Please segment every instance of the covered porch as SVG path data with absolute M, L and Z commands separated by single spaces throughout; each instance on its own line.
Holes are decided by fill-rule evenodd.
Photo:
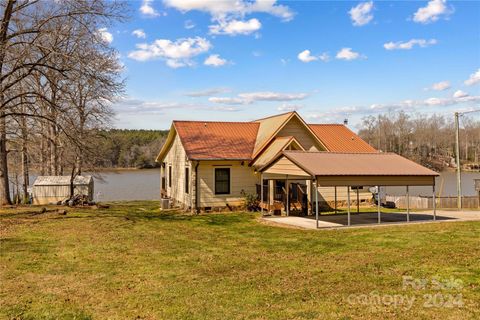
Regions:
M 322 217 L 319 210 L 319 187 L 332 187 L 335 191 L 334 207 L 337 212 L 337 190 L 344 187 L 347 191 L 346 223 L 338 226 L 352 226 L 351 189 L 356 187 L 357 193 L 357 212 L 359 211 L 358 190 L 360 186 L 370 186 L 375 187 L 376 193 L 375 197 L 376 207 L 375 223 L 382 224 L 381 187 L 390 186 L 405 186 L 407 200 L 409 195 L 409 186 L 431 186 L 434 199 L 432 220 L 436 220 L 435 178 L 438 174 L 431 170 L 415 163 L 398 155 L 389 153 L 338 153 L 295 151 L 285 151 L 260 169 L 262 185 L 260 189 L 261 212 L 272 212 L 272 204 L 275 210 L 275 202 L 271 201 L 272 195 L 275 191 L 271 189 L 271 183 L 266 184 L 265 181 L 278 180 L 282 179 L 285 181 L 284 200 L 280 203 L 284 206 L 287 217 L 291 214 L 292 202 L 290 186 L 290 181 L 304 181 L 308 191 L 306 195 L 306 208 L 301 209 L 315 214 L 316 227 L 318 228 Z M 407 222 L 411 221 L 410 209 L 407 202 L 407 208 L 405 214 L 400 216 Z M 362 221 L 366 224 L 373 222 L 370 214 L 369 219 L 360 219 L 355 217 L 355 225 Z M 393 216 L 384 217 L 383 221 L 390 220 Z

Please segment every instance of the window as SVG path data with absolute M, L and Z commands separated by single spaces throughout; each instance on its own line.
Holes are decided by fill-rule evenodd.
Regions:
M 171 189 L 172 186 L 172 168 L 171 164 L 168 168 L 168 184 Z
M 215 194 L 230 194 L 230 168 L 215 168 Z
M 185 193 L 188 194 L 189 194 L 189 190 L 190 176 L 190 171 L 188 167 L 186 167 L 185 170 Z

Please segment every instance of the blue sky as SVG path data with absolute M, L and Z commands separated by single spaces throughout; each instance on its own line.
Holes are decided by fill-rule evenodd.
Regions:
M 363 116 L 403 109 L 409 113 L 449 113 L 480 108 L 480 3 L 472 1 L 373 1 L 369 2 L 331 1 L 248 1 L 149 0 L 131 2 L 132 20 L 102 29 L 102 34 L 120 54 L 127 83 L 126 96 L 114 106 L 116 113 L 115 127 L 127 128 L 168 129 L 173 119 L 195 120 L 246 121 L 296 109 L 307 122 L 322 123 L 341 122 L 348 116 L 352 128 L 356 129 Z

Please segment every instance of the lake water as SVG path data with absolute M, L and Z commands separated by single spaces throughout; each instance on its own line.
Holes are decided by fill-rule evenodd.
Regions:
M 129 200 L 152 200 L 159 199 L 160 189 L 160 173 L 159 169 L 148 169 L 146 170 L 116 171 L 106 172 L 102 173 L 105 182 L 99 181 L 95 181 L 95 192 L 98 201 Z M 455 172 L 443 172 L 436 182 L 436 186 L 438 194 L 444 196 L 452 196 L 456 195 L 456 176 Z M 462 189 L 464 196 L 471 196 L 475 195 L 474 184 L 474 179 L 480 179 L 480 173 L 467 172 L 462 174 Z M 410 195 L 431 195 L 432 192 L 430 187 L 410 187 Z M 401 195 L 405 194 L 405 187 L 391 187 L 387 189 L 387 194 L 397 195 Z
M 160 169 L 146 169 L 144 170 L 106 171 L 102 172 L 102 180 L 95 179 L 95 201 L 101 201 L 130 200 L 158 200 L 160 197 Z M 436 181 L 437 194 L 443 196 L 452 196 L 456 195 L 456 172 L 443 172 Z M 468 196 L 476 195 L 474 188 L 474 179 L 480 179 L 480 173 L 466 172 L 462 174 L 462 187 L 463 195 Z M 410 195 L 432 195 L 431 187 L 410 187 Z M 405 187 L 387 187 L 387 193 L 393 195 L 405 195 Z
M 102 180 L 95 179 L 95 201 L 101 201 L 128 200 L 160 200 L 160 169 L 145 169 L 143 170 L 107 171 L 101 172 Z

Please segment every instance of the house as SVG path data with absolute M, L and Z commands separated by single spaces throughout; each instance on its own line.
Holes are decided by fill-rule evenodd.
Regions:
M 38 176 L 34 182 L 32 190 L 33 204 L 41 205 L 48 204 L 55 204 L 70 198 L 70 176 Z M 83 195 L 87 196 L 89 201 L 93 201 L 94 183 L 92 176 L 76 176 L 73 182 L 74 186 L 74 195 Z
M 311 212 L 312 186 L 308 179 L 289 179 L 282 176 L 277 179 L 273 176 L 262 180 L 261 170 L 285 151 L 349 153 L 377 153 L 379 152 L 342 124 L 308 124 L 294 111 L 248 122 L 175 121 L 174 120 L 165 143 L 156 159 L 161 165 L 161 198 L 170 198 L 175 205 L 186 209 L 207 211 L 226 207 L 233 208 L 243 206 L 244 194 L 262 194 L 264 202 L 262 206 L 268 210 L 285 210 L 288 203 L 288 209 Z M 347 189 L 338 190 L 335 188 L 318 186 L 319 203 L 328 204 L 332 200 L 345 201 L 349 192 L 353 192 L 353 199 L 360 202 L 370 200 L 372 195 L 367 188 L 360 185 Z

